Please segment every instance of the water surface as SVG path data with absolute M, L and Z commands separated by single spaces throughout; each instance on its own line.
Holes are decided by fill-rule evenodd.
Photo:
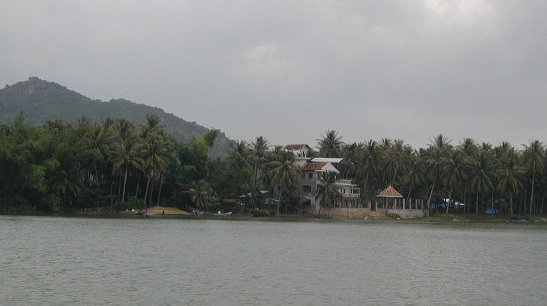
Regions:
M 48 305 L 101 304 L 165 305 L 414 305 L 545 305 L 547 300 L 547 227 L 528 225 L 438 224 L 314 222 L 281 222 L 151 219 L 104 219 L 0 216 L 0 302 L 7 305 L 44 304 Z

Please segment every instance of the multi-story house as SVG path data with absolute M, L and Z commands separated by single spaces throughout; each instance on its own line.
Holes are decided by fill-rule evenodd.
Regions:
M 335 181 L 340 195 L 335 201 L 334 207 L 361 207 L 360 192 L 360 188 L 349 179 L 345 179 L 341 178 L 341 174 L 338 167 L 346 161 L 342 158 L 319 158 L 309 159 L 306 154 L 310 147 L 306 145 L 289 145 L 284 148 L 294 153 L 296 158 L 295 164 L 300 170 L 297 189 L 300 196 L 306 205 L 318 208 L 321 203 L 321 199 L 316 197 L 318 186 L 322 184 L 321 179 L 324 172 L 335 172 L 339 178 Z

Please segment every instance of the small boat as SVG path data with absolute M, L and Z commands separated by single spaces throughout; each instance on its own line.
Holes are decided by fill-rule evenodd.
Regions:
M 197 216 L 204 216 L 208 217 L 217 216 L 227 216 L 232 215 L 232 212 L 227 212 L 223 213 L 219 211 L 217 213 L 209 212 L 205 212 L 197 209 L 193 209 L 195 210 L 192 210 L 192 213 Z

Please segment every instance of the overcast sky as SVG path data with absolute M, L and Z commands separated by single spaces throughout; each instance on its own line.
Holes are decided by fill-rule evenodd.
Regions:
M 414 0 L 386 1 L 293 1 L 137 1 L 14 0 L 1 2 L 0 19 L 0 87 L 35 76 L 64 85 L 87 96 L 104 100 L 123 97 L 133 101 L 159 107 L 186 120 L 221 129 L 229 138 L 250 141 L 261 134 L 274 144 L 301 143 L 316 144 L 316 140 L 328 129 L 338 130 L 346 143 L 386 137 L 403 139 L 414 146 L 425 146 L 437 134 L 444 133 L 457 145 L 465 136 L 496 144 L 505 139 L 518 146 L 532 139 L 547 140 L 547 1 Z

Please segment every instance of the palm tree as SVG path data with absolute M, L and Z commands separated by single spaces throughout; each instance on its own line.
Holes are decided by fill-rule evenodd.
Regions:
M 492 189 L 493 186 L 491 177 L 492 173 L 491 156 L 488 151 L 481 150 L 477 158 L 471 164 L 471 176 L 470 178 L 471 186 L 476 194 L 476 205 L 475 210 L 477 215 L 479 212 L 479 197 L 480 193 L 486 192 Z
M 213 198 L 214 192 L 210 185 L 207 181 L 203 180 L 195 181 L 190 191 L 192 199 L 198 208 L 207 211 L 211 199 Z
M 342 152 L 342 148 L 343 142 L 342 144 L 341 138 L 336 131 L 332 130 L 327 130 L 325 134 L 322 139 L 318 139 L 319 145 L 319 152 L 320 156 L 329 158 L 334 157 L 340 157 Z
M 342 152 L 342 156 L 348 163 L 348 165 L 343 167 L 344 171 L 344 177 L 355 177 L 356 172 L 358 165 L 359 156 L 362 156 L 363 146 L 361 143 L 350 143 L 352 144 L 343 145 Z
M 519 161 L 518 156 L 513 148 L 511 148 L 502 155 L 500 160 L 499 179 L 497 189 L 502 193 L 509 196 L 510 210 L 510 214 L 513 215 L 513 197 L 518 191 L 522 186 L 521 179 L 520 181 L 521 170 L 519 166 Z
M 387 144 L 385 148 L 386 155 L 385 166 L 385 172 L 387 175 L 387 185 L 394 185 L 397 178 L 398 172 L 402 170 L 405 160 L 405 148 L 404 141 L 400 139 L 397 139 L 392 142 L 388 140 Z
M 241 192 L 242 187 L 244 178 L 249 176 L 249 172 L 251 171 L 251 164 L 249 156 L 249 147 L 245 141 L 237 141 L 233 146 L 233 150 L 229 153 L 228 160 L 232 168 L 236 174 L 237 185 L 237 189 L 238 197 Z
M 108 158 L 110 147 L 114 142 L 115 138 L 111 128 L 108 128 L 104 120 L 102 124 L 97 123 L 91 126 L 85 133 L 80 142 L 84 150 L 84 156 L 94 172 L 92 181 L 99 183 L 99 168 L 104 167 L 104 163 Z
M 261 136 L 256 138 L 255 142 L 252 143 L 251 148 L 251 153 L 250 158 L 252 162 L 254 170 L 253 176 L 252 197 L 252 202 L 256 207 L 256 192 L 260 189 L 259 184 L 261 180 L 260 177 L 267 159 L 266 158 L 266 153 L 269 146 L 267 140 Z
M 340 193 L 336 184 L 336 172 L 331 171 L 327 171 L 322 173 L 321 182 L 318 186 L 316 191 L 315 200 L 320 199 L 322 203 L 320 204 L 319 209 L 319 217 L 321 214 L 321 210 L 322 206 L 332 206 L 335 199 L 339 197 Z
M 471 138 L 465 138 L 460 144 L 458 147 L 462 152 L 466 158 L 470 159 L 475 158 L 478 153 L 478 147 L 474 140 Z
M 530 198 L 529 213 L 531 216 L 533 209 L 533 204 L 535 183 L 536 175 L 541 176 L 543 173 L 545 168 L 544 159 L 544 148 L 542 143 L 537 140 L 533 140 L 529 145 L 525 145 L 525 148 L 523 156 L 526 169 L 528 174 L 532 176 L 531 189 Z
M 364 147 L 362 154 L 359 158 L 358 162 L 359 166 L 357 169 L 357 175 L 363 184 L 363 194 L 366 195 L 368 191 L 368 183 L 370 178 L 377 174 L 382 160 L 382 153 L 376 141 L 370 140 Z
M 147 199 L 151 202 L 152 195 L 148 199 L 148 193 L 150 186 L 151 179 L 158 177 L 162 180 L 164 172 L 166 171 L 171 161 L 174 160 L 174 146 L 170 139 L 163 133 L 159 133 L 157 134 L 153 134 L 146 138 L 141 140 L 142 142 L 142 154 L 144 169 L 147 176 L 147 183 L 145 191 L 144 202 L 146 208 Z M 160 190 L 161 188 L 161 182 L 160 183 Z
M 440 180 L 442 172 L 443 167 L 446 162 L 448 156 L 451 149 L 449 142 L 446 137 L 441 134 L 434 138 L 433 142 L 430 146 L 427 152 L 426 163 L 426 171 L 428 175 L 429 179 L 431 183 L 431 187 L 427 203 L 428 215 L 430 211 L 432 195 L 436 185 Z
M 160 130 L 161 126 L 160 127 L 161 120 L 159 116 L 155 115 L 149 115 L 146 115 L 145 123 L 141 126 L 141 135 L 139 135 L 143 138 L 147 138 L 151 135 L 155 134 Z
M 465 157 L 463 153 L 459 150 L 453 150 L 450 154 L 445 163 L 443 172 L 442 177 L 444 184 L 450 189 L 448 197 L 449 201 L 451 200 L 454 191 L 461 187 L 466 178 L 465 169 L 467 165 Z M 446 208 L 446 213 L 448 213 L 449 207 L 448 204 Z
M 110 160 L 113 166 L 113 172 L 118 172 L 123 171 L 123 175 L 124 179 L 123 184 L 122 198 L 122 202 L 125 202 L 126 186 L 129 168 L 132 167 L 136 169 L 142 169 L 144 162 L 140 155 L 140 149 L 137 143 L 134 139 L 128 139 L 126 140 L 122 140 L 112 145 L 110 153 Z
M 280 161 L 278 160 L 270 162 L 267 166 L 271 180 L 272 185 L 279 187 L 279 199 L 276 211 L 276 215 L 279 215 L 280 205 L 283 191 L 289 188 L 294 188 L 297 182 L 297 170 L 293 167 L 294 157 L 292 154 L 286 154 L 284 159 Z
M 409 163 L 408 169 L 406 173 L 403 178 L 403 183 L 409 186 L 409 191 L 407 195 L 407 199 L 410 199 L 414 187 L 419 185 L 423 183 L 425 179 L 424 173 L 419 159 L 417 156 L 413 156 Z

